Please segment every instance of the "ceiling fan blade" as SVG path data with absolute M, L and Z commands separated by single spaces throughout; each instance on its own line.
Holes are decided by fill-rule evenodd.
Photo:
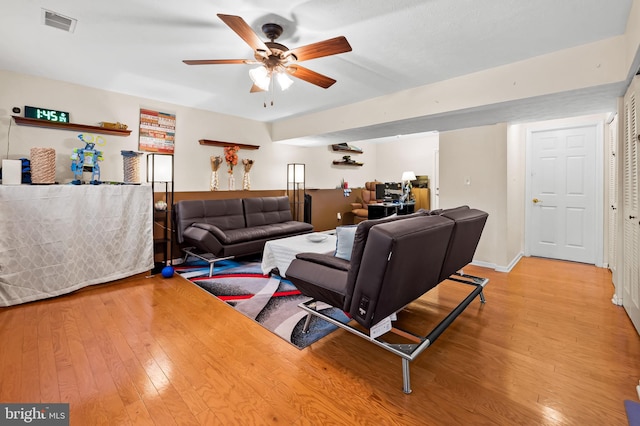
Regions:
M 250 93 L 264 92 L 264 90 L 259 87 L 255 84 L 253 84 L 250 90 Z
M 350 45 L 344 36 L 340 36 L 334 38 L 300 47 L 291 50 L 286 53 L 289 55 L 295 55 L 298 61 L 302 61 L 348 52 L 352 50 Z
M 254 61 L 246 60 L 242 59 L 215 59 L 213 60 L 183 60 L 184 63 L 188 65 L 199 65 L 220 64 L 244 64 L 256 62 Z
M 241 17 L 232 15 L 218 14 L 216 15 L 235 32 L 256 52 L 265 52 L 267 56 L 271 55 L 271 51 L 261 39 Z
M 308 82 L 326 89 L 333 85 L 336 81 L 336 80 L 311 70 L 307 68 L 296 65 L 291 65 L 286 68 L 287 73 L 292 76 Z

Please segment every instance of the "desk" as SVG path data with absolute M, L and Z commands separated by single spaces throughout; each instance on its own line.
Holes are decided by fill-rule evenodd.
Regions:
M 310 234 L 304 234 L 285 238 L 267 241 L 264 248 L 262 259 L 262 273 L 267 274 L 276 267 L 281 277 L 285 277 L 286 271 L 298 253 L 308 252 L 323 253 L 329 254 L 335 252 L 337 239 L 335 234 L 327 234 L 327 238 L 321 242 L 312 242 L 306 237 Z
M 413 213 L 415 209 L 415 203 L 390 203 L 370 204 L 368 207 L 368 219 L 378 219 L 386 217 L 395 214 L 401 215 Z
M 145 185 L 18 185 L 14 186 L 0 185 L 0 306 L 8 306 L 66 294 L 86 286 L 108 282 L 151 270 L 153 265 L 152 204 L 151 186 Z

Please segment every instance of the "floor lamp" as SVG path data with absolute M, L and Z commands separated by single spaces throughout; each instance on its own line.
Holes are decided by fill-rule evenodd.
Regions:
M 299 163 L 291 163 L 287 165 L 287 195 L 292 206 L 293 220 L 301 220 L 300 209 L 304 204 L 305 184 L 305 164 Z
M 154 246 L 159 245 L 163 246 L 163 263 L 160 264 L 154 261 L 155 267 L 153 273 L 161 272 L 163 276 L 168 277 L 173 276 L 172 257 L 172 239 L 169 231 L 171 210 L 173 205 L 174 193 L 173 185 L 174 165 L 174 160 L 173 155 L 152 153 L 147 156 L 147 181 L 151 183 L 152 189 L 152 197 L 154 221 L 155 226 L 157 217 L 162 221 L 159 225 L 163 228 L 162 239 L 154 239 Z M 156 184 L 164 184 L 164 203 L 160 202 L 155 203 L 155 192 Z

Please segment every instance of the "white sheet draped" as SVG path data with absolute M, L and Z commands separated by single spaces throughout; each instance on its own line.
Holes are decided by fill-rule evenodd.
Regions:
M 0 186 L 0 306 L 9 306 L 68 293 L 86 286 L 107 282 L 147 271 L 153 268 L 152 194 L 150 185 L 53 185 L 42 186 L 30 185 Z

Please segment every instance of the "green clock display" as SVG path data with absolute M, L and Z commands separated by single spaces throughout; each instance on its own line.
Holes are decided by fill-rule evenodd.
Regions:
M 25 106 L 25 117 L 30 118 L 45 120 L 53 122 L 69 123 L 69 113 L 67 112 L 37 107 Z

